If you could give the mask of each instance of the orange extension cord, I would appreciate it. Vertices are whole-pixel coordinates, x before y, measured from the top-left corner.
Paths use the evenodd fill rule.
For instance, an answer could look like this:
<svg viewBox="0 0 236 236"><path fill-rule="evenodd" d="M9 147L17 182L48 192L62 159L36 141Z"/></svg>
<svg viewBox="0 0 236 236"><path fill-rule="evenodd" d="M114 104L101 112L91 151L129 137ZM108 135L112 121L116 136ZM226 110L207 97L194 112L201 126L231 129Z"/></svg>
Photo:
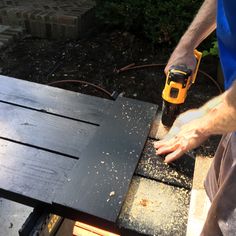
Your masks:
<svg viewBox="0 0 236 236"><path fill-rule="evenodd" d="M105 89L99 86L89 82L80 80L59 80L47 84L49 85L53 85L67 83L76 83L85 84L89 86L93 87L98 90L101 91L109 97L114 100L112 93L111 93ZM133 63L119 69L116 69L115 72L120 73L127 71L136 69L140 69L154 67L163 67L167 64L151 64L137 65L134 63ZM217 81L213 79L210 75L205 72L201 70L199 70L199 73L203 74L204 76L212 81L217 88L219 92L220 93L224 92L223 91Z"/></svg>
<svg viewBox="0 0 236 236"><path fill-rule="evenodd" d="M137 69L152 67L163 67L167 65L163 63L164 64L151 64L139 65L135 65L135 63L131 63L133 64L130 64L124 67L117 70L115 71L118 73L130 70ZM219 91L221 93L223 92L220 86L217 82L217 81L212 78L214 77L212 77L208 74L202 70L199 70L199 73L203 74L204 76L212 81Z"/></svg>

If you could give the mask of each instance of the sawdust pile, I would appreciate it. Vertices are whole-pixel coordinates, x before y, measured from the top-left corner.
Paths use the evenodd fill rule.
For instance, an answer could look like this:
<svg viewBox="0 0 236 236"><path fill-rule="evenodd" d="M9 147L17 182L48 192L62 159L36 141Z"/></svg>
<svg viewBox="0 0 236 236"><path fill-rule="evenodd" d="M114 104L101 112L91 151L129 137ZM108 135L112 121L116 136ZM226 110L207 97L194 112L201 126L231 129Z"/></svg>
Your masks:
<svg viewBox="0 0 236 236"><path fill-rule="evenodd" d="M189 191L183 188L179 188L170 186L165 184L139 177L134 177L128 194L120 215L119 222L120 225L125 227L129 226L131 229L150 235L185 235L188 215L189 195Z"/></svg>

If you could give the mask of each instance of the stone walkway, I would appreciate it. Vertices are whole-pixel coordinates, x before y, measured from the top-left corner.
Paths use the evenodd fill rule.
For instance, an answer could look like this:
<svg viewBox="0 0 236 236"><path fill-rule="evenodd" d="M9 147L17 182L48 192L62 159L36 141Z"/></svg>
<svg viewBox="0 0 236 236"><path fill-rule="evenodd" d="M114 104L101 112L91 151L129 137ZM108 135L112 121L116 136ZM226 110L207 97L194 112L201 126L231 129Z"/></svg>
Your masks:
<svg viewBox="0 0 236 236"><path fill-rule="evenodd" d="M94 24L94 13L95 1L91 0L37 0L39 1L31 0L0 0L0 24L6 25L17 26L22 26L29 33L33 36L42 38L65 39L77 39L78 37L82 37L90 32L92 27Z"/></svg>

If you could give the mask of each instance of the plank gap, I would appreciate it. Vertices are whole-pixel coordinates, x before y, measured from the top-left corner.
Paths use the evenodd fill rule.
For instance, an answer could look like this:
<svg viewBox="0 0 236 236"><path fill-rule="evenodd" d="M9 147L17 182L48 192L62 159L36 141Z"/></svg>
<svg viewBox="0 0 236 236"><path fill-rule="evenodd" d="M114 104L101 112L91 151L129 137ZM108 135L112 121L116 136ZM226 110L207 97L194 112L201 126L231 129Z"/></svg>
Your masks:
<svg viewBox="0 0 236 236"><path fill-rule="evenodd" d="M74 159L79 160L79 157L74 156L60 152L53 150L52 150L38 146L22 142L14 140L4 137L0 136L0 140L1 139L11 142L19 144L30 147L45 151L59 155L66 157L68 157Z"/></svg>
<svg viewBox="0 0 236 236"><path fill-rule="evenodd" d="M149 180L156 181L156 182L165 184L169 186L183 188L187 190L191 190L191 188L186 186L184 186L180 183L176 182L177 183L173 183L170 181L164 181L156 179L155 177L147 176L144 174L139 173L135 173L134 176L141 177Z"/></svg>
<svg viewBox="0 0 236 236"><path fill-rule="evenodd" d="M48 114L54 116L63 118L75 121L84 123L89 124L95 126L100 126L100 124L88 121L83 120L70 117L59 114L58 114L51 112L48 111L44 109L38 109L22 105L17 104L15 103L9 102L2 100L0 100L0 103L2 103L15 106L30 110L36 111L42 113Z"/></svg>

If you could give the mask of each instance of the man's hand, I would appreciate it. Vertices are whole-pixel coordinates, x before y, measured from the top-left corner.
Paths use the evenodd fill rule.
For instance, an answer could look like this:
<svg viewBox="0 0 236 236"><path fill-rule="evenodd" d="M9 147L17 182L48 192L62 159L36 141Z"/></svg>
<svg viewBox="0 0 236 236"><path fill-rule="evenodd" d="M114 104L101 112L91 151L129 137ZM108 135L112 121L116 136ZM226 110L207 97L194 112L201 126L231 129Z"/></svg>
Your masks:
<svg viewBox="0 0 236 236"><path fill-rule="evenodd" d="M190 110L182 114L177 118L169 132L163 140L155 142L154 146L157 150L157 155L171 153L165 157L165 162L167 163L171 162L182 156L186 152L192 149L197 147L206 140L209 136L204 135L198 128L202 122L204 115L202 110L198 109L194 110Z"/></svg>
<svg viewBox="0 0 236 236"><path fill-rule="evenodd" d="M186 65L189 70L190 68L193 72L195 68L197 63L196 57L194 55L193 49L191 50L185 48L181 49L182 48L177 47L172 54L165 68L165 74L167 74L169 70L170 66L175 65Z"/></svg>

